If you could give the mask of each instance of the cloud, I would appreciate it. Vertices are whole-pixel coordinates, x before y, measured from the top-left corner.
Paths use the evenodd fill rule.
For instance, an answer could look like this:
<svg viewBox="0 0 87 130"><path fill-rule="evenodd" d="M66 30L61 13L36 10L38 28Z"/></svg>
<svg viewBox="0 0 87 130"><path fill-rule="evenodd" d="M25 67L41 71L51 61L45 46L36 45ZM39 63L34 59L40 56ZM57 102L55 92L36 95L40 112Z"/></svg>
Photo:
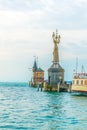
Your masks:
<svg viewBox="0 0 87 130"><path fill-rule="evenodd" d="M30 27L29 24L34 28L43 28L47 29L54 28L54 26L64 29L78 29L82 28L86 29L87 27L87 22L86 24L87 17L86 19L87 13L86 15L87 10L86 8L87 2L85 1L82 2L81 0L72 1L70 0L64 0L63 2L56 0L48 0L42 1L44 0L34 1L22 0L17 1L17 0L12 1L8 0L7 2L4 1L0 4L2 8L0 9L6 11L6 12L2 12L2 14L7 12L8 14L6 15L9 15L7 19L7 24L10 16L12 21L13 18L13 23L16 22L17 24L18 20L22 20L18 22L20 23L19 25L19 27L22 22L22 25L24 20L24 27L25 25L29 27ZM81 5L80 7L78 6L79 4Z"/></svg>
<svg viewBox="0 0 87 130"><path fill-rule="evenodd" d="M32 1L30 0L12 0L14 1L8 0L9 1L3 0L4 1L0 1L0 9L7 10L12 10L23 11L27 12L25 11L38 10L38 8L41 9L42 8L41 3L42 2L33 0Z"/></svg>
<svg viewBox="0 0 87 130"><path fill-rule="evenodd" d="M59 33L61 36L61 42L59 45L59 50L60 60L67 61L74 59L78 56L82 59L86 60L86 56L87 54L86 50L87 46L87 35L86 37L87 31L87 11L86 7L87 5L87 1L85 0L62 0L64 1L56 0L41 0L37 1L33 0L12 0L14 1L8 0L0 0L0 60L2 64L1 67L2 68L6 67L6 70L9 70L11 66L15 67L15 71L19 69L21 73L21 69L21 68L27 66L32 66L31 65L33 61L33 56L36 55L38 56L40 60L39 62L46 68L52 60L53 49L52 32L56 30L56 28L58 29ZM8 63L7 68L6 65L7 61ZM20 68L19 66L23 66ZM13 73L12 69L11 70ZM8 73L7 71L5 72Z"/></svg>
<svg viewBox="0 0 87 130"><path fill-rule="evenodd" d="M87 44L87 40L86 36L87 32L86 30L70 30L64 31L66 30L61 30L61 35L60 33L61 37L61 41L59 45L59 49L60 55L61 58L59 58L64 60L67 59L65 60L70 59L68 60L75 59L77 57L81 58L79 59L85 59L86 61L87 51L86 52Z"/></svg>

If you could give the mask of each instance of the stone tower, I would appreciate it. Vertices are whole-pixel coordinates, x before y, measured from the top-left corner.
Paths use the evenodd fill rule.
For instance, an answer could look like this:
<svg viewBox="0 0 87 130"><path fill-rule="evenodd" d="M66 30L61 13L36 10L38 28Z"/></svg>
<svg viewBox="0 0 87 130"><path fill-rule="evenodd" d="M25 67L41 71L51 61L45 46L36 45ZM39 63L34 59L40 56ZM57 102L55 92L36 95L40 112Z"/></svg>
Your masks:
<svg viewBox="0 0 87 130"><path fill-rule="evenodd" d="M49 85L56 86L59 84L57 83L63 83L64 81L64 70L59 63L59 55L58 46L60 42L60 35L58 35L57 29L56 31L56 35L53 31L52 39L53 38L54 47L53 52L53 61L51 62L53 62L51 66L48 70L48 81Z"/></svg>

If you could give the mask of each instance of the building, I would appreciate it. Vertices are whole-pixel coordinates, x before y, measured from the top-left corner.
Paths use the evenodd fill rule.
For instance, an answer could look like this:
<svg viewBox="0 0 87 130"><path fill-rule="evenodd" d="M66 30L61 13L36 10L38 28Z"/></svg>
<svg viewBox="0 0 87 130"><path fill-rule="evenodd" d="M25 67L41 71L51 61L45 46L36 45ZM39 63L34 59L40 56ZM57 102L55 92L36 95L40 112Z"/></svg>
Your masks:
<svg viewBox="0 0 87 130"><path fill-rule="evenodd" d="M59 62L59 53L58 46L60 42L60 34L59 36L56 29L56 35L53 31L52 39L53 38L54 47L53 52L53 59L51 67L48 69L48 83L50 86L57 87L58 86L58 82L59 83L63 84L64 82L64 70L61 66Z"/></svg>
<svg viewBox="0 0 87 130"><path fill-rule="evenodd" d="M43 71L40 67L38 68L36 60L36 59L35 57L33 68L33 85L36 85L40 84L44 82L44 69Z"/></svg>

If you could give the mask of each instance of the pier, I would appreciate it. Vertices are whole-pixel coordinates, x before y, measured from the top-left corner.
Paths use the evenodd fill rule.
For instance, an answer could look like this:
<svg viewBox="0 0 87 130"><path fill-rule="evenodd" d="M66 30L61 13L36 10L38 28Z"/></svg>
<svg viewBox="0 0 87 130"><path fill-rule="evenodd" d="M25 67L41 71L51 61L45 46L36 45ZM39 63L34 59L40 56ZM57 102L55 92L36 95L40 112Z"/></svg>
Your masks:
<svg viewBox="0 0 87 130"><path fill-rule="evenodd" d="M48 84L44 84L43 89L45 90L43 91L48 91L61 92L71 92L71 84L60 84L62 85L58 84L57 86L52 86Z"/></svg>
<svg viewBox="0 0 87 130"><path fill-rule="evenodd" d="M37 87L37 91L50 91L65 92L70 92L71 90L71 89L70 85L65 83L64 78L64 74L65 70L64 69L60 64L59 55L59 51L58 47L60 42L60 37L61 39L60 34L59 36L57 29L55 34L55 32L53 32L52 37L54 46L53 51L53 55L52 64L48 69L48 80L45 80L48 82L45 82L44 77L44 70L43 70L39 67L38 69L37 62L36 58L35 57L33 68L32 67L33 76L31 84L32 87Z"/></svg>

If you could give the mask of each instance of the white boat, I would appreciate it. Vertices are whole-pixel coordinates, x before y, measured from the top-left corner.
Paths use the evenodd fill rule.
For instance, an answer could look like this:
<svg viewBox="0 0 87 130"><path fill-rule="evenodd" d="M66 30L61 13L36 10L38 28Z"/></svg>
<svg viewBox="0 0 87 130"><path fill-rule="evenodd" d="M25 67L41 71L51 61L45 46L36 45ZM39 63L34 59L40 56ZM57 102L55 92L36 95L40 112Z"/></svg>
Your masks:
<svg viewBox="0 0 87 130"><path fill-rule="evenodd" d="M71 89L71 92L87 92L87 73L76 73L73 78Z"/></svg>

